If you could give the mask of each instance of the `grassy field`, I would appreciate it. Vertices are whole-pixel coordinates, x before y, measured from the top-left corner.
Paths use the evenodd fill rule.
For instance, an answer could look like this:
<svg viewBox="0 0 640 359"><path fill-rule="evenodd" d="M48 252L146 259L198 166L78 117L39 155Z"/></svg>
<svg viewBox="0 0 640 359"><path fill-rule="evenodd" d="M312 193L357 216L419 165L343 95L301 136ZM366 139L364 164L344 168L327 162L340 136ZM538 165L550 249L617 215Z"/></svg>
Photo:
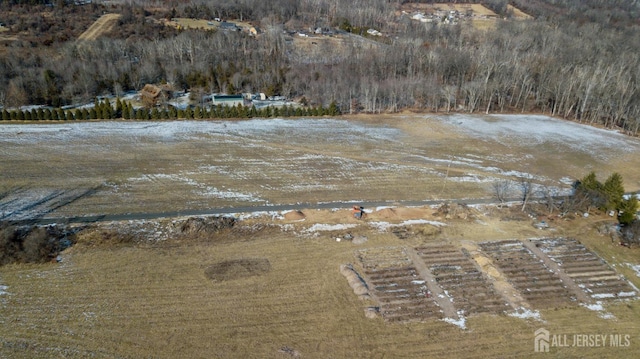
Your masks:
<svg viewBox="0 0 640 359"><path fill-rule="evenodd" d="M614 221L605 215L554 221L550 230L537 230L517 206L513 213L493 207L473 208L465 219L443 217L434 207L373 211L364 222L353 219L348 208L337 210L302 210L304 215L279 217L272 214L242 220L236 227L215 233L188 235L162 229L176 227L175 218L146 223L146 230L131 230L137 223L107 223L82 232L78 244L62 253L61 262L41 265L9 265L0 268L0 357L192 358L287 357L317 358L532 357L535 330L542 327L571 341L574 335L630 335L629 347L551 347L549 357L634 358L640 347L640 303L636 300L606 304L603 312L577 306L539 311L543 320L484 314L467 317L466 330L440 320L391 324L379 318L367 320L363 311L370 302L359 300L338 270L341 264L356 262L355 251L370 248L533 238L552 235L578 238L639 288L640 279L631 266L640 264L640 249L621 247L596 231L600 224ZM491 197L491 185L496 181L532 175L536 182L564 188L593 168L602 181L612 170L622 173L628 191L640 188L639 141L610 132L539 116L445 116L406 114L392 116L359 116L350 118L232 121L113 122L24 125L3 124L0 134L0 161L3 215L18 207L27 216L52 189L67 191L96 187L95 191L52 210L49 216L172 210L307 201L384 200ZM403 240L380 225L418 219L443 223L442 227L410 227L415 234ZM117 228L131 231L133 243L102 240ZM211 273L226 267L220 263L254 263L255 272L236 266L218 277ZM369 239L363 245L334 239L348 232ZM323 226L335 226L333 231L317 230Z"/></svg>
<svg viewBox="0 0 640 359"><path fill-rule="evenodd" d="M635 154L640 142L617 134L563 121L525 115L521 117L443 116L405 114L381 117L360 116L352 118L231 121L114 122L45 124L34 126L4 125L0 138L0 192L5 197L0 204L5 212L27 209L55 190L76 191L80 189L91 190L91 194L61 205L49 216L171 211L265 204L359 200L385 201L491 197L493 183L507 179L516 183L521 176L533 178L535 183L560 189L569 187L571 181L594 169L602 181L615 170L622 174L627 191L640 189L640 160ZM550 129L539 136L532 134L545 127ZM512 195L519 196L516 185Z"/></svg>
<svg viewBox="0 0 640 359"><path fill-rule="evenodd" d="M338 270L340 264L354 262L354 251L360 248L429 243L456 238L476 239L520 237L534 231L528 221L507 223L483 217L488 225L452 221L439 235L402 240L387 232L356 229L354 233L368 236L369 240L364 246L334 241L332 232L303 235L271 228L254 231L224 232L201 239L168 240L162 243L110 246L81 243L64 253L62 263L43 265L16 265L0 268L0 283L8 287L0 298L0 356L14 358L47 357L122 357L189 358L292 357L282 351L294 352L305 358L462 357L530 357L533 353L534 330L543 327L555 334L631 334L631 347L573 348L551 348L550 355L556 357L633 358L640 346L640 304L636 301L608 305L606 309L616 319L601 319L597 313L581 307L542 311L542 320L516 318L505 315L479 315L468 318L465 331L443 321L397 324L365 318L363 309L366 304L355 296ZM217 281L211 280L204 274L211 265L224 261L253 258L268 259L271 269L262 275ZM588 219L556 228L564 235L574 234L597 248L607 240L595 234ZM617 258L620 263L637 259L638 251L611 245L604 255ZM271 221L263 218L248 220L247 226ZM639 286L638 277L629 277Z"/></svg>

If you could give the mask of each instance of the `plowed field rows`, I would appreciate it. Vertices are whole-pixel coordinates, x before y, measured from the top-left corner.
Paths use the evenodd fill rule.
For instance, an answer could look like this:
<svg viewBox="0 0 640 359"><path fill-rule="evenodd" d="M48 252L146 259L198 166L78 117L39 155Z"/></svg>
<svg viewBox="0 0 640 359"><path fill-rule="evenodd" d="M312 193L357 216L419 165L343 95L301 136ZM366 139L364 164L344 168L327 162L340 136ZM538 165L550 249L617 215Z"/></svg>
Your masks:
<svg viewBox="0 0 640 359"><path fill-rule="evenodd" d="M531 305L534 309L544 309L565 306L577 302L575 298L557 274L551 269L539 258L519 241L515 240L493 242L485 242L480 244L480 248L491 257L513 285Z"/></svg>
<svg viewBox="0 0 640 359"><path fill-rule="evenodd" d="M494 289L492 285L477 267L474 261L461 250L450 245L441 245L416 248L418 254L428 267L438 284L447 294L453 298L453 304L457 311L467 314L482 313L501 313L508 309L507 303Z"/></svg>
<svg viewBox="0 0 640 359"><path fill-rule="evenodd" d="M593 299L606 299L627 298L637 296L637 289L634 288L603 260L588 249L576 239L562 238L554 238L536 241L536 245L565 271L573 280L582 289Z"/></svg>

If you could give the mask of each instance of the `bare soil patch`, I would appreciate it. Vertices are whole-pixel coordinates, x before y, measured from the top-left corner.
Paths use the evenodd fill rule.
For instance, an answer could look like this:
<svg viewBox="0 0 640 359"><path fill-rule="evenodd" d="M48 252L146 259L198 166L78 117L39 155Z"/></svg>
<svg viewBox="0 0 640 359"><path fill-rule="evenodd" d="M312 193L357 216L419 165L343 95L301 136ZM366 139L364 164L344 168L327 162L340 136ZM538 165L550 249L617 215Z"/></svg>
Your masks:
<svg viewBox="0 0 640 359"><path fill-rule="evenodd" d="M225 281L232 280L254 276L261 275L269 272L272 266L267 258L249 258L247 259L227 260L208 266L205 270L206 277L215 281Z"/></svg>
<svg viewBox="0 0 640 359"><path fill-rule="evenodd" d="M85 40L89 41L91 40L95 40L103 34L112 30L117 22L121 15L119 14L104 14L97 20L83 33L78 37L78 40Z"/></svg>

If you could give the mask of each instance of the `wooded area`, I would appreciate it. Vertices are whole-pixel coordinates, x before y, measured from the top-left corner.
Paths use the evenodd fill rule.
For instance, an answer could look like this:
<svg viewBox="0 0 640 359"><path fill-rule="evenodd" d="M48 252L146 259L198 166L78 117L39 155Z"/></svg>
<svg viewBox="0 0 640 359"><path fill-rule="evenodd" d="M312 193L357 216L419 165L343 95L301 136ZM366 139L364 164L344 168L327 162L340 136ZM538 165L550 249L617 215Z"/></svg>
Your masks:
<svg viewBox="0 0 640 359"><path fill-rule="evenodd" d="M5 85L0 91L0 104L8 108L31 104L46 104L54 107L90 100L104 94L122 95L124 91L139 90L147 83L172 83L176 88L222 93L257 92L294 98L306 97L312 106L327 106L335 100L342 112L393 112L403 110L486 112L540 112L592 124L624 128L628 133L637 134L640 128L640 90L638 84L640 70L638 24L640 5L637 1L573 0L511 1L513 5L534 16L536 20L510 21L505 0L480 1L506 19L496 21L496 27L480 31L467 22L447 25L414 21L396 11L404 1L372 0L279 0L269 1L245 0L227 1L182 1L133 2L104 6L97 2L79 7L59 0L52 6L38 5L43 1L1 1L1 21L19 39L0 42L0 79ZM293 31L337 27L345 22L357 28L373 28L385 35L379 39L361 38L346 33L339 35L352 40L339 47L318 43L324 56L304 56L304 52L294 51ZM251 21L260 28L262 34L254 37L242 32L179 30L162 25L158 20L171 17L218 18ZM105 11L122 14L116 29L94 42L79 42L74 39Z"/></svg>

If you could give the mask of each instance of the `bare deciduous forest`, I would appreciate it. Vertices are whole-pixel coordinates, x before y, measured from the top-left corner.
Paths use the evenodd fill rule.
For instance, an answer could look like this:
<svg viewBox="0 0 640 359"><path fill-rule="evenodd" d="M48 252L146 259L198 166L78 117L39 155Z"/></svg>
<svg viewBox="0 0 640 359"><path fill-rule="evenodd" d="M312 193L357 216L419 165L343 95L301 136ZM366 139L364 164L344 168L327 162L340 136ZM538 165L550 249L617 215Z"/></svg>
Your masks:
<svg viewBox="0 0 640 359"><path fill-rule="evenodd" d="M90 100L102 94L120 95L126 91L139 90L147 83L172 83L175 88L201 92L239 93L248 92L307 99L311 105L327 105L335 100L342 112L395 112L407 109L420 111L503 112L539 112L591 124L622 128L630 134L637 134L640 129L640 69L639 2L634 0L514 0L493 0L477 1L500 15L491 28L479 29L464 21L451 24L413 21L399 10L406 1L374 0L338 0L132 1L98 1L82 5L69 1L11 1L0 1L0 20L6 31L0 32L0 104L7 108L33 104L45 104L54 107ZM249 22L261 30L258 37L239 31L207 31L179 29L163 25L160 20L178 17L206 19L218 18ZM296 51L294 40L298 31L313 32L316 28L331 29L332 33L351 40L334 47L328 42L311 43L317 51ZM95 41L76 41L77 37L104 13L122 14L115 27ZM533 20L513 20L508 3L533 16ZM366 36L362 29L375 29L383 33L380 37Z"/></svg>

